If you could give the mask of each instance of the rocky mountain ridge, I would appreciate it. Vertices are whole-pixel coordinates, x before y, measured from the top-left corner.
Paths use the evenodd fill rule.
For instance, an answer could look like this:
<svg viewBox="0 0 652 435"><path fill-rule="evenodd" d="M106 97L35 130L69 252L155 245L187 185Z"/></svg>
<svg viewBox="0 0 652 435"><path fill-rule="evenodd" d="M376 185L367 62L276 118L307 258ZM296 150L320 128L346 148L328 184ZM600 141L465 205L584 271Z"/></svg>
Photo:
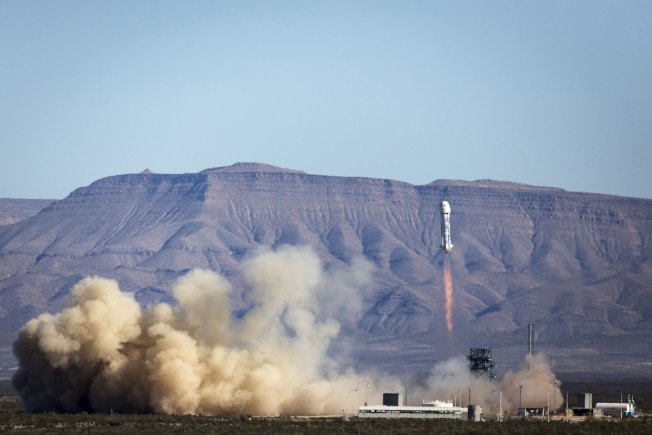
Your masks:
<svg viewBox="0 0 652 435"><path fill-rule="evenodd" d="M24 199L0 198L0 226L5 225L9 225L18 222L34 215L51 203L53 202L53 200L41 199Z"/></svg>
<svg viewBox="0 0 652 435"><path fill-rule="evenodd" d="M373 365L386 371L426 371L437 360L468 351L469 346L491 346L504 369L519 363L525 350L527 322L535 323L538 349L545 350L557 370L567 373L646 373L650 363L652 335L652 200L570 192L557 189L486 180L477 181L439 180L419 186L392 180L314 175L260 164L244 163L190 174L155 174L150 171L104 178L79 189L28 218L0 228L0 343L7 353L19 327L30 318L44 311L55 312L61 307L70 288L82 277L91 274L117 279L123 289L134 292L142 304L168 299L172 282L194 266L217 270L235 283L234 304L240 306L247 289L241 285L239 262L257 246L311 245L329 268L351 263L355 257L364 257L376 266L374 288L359 318L344 325L354 365ZM451 204L454 251L449 256L454 282L454 330L449 335L444 325L442 272L445 255L439 250L439 202L445 199Z"/></svg>

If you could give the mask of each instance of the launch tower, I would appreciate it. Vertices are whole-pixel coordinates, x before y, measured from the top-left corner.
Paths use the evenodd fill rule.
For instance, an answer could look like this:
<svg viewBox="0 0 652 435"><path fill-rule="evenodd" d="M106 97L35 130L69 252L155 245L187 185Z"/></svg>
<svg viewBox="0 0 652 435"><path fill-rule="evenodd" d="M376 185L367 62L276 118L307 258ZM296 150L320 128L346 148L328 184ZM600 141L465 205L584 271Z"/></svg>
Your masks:
<svg viewBox="0 0 652 435"><path fill-rule="evenodd" d="M469 367L472 374L487 377L492 383L496 377L493 372L495 365L492 355L492 348L488 348L471 348L469 358Z"/></svg>

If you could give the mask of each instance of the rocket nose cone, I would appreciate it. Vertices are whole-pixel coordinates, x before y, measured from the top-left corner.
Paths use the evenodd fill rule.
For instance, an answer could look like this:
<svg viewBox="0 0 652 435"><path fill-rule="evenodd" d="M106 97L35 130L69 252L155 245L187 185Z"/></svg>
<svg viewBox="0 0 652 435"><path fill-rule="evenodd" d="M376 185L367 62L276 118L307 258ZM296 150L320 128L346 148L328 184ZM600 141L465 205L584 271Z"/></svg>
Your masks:
<svg viewBox="0 0 652 435"><path fill-rule="evenodd" d="M446 201L442 201L440 205L441 214L442 213L450 213L451 211L449 203Z"/></svg>

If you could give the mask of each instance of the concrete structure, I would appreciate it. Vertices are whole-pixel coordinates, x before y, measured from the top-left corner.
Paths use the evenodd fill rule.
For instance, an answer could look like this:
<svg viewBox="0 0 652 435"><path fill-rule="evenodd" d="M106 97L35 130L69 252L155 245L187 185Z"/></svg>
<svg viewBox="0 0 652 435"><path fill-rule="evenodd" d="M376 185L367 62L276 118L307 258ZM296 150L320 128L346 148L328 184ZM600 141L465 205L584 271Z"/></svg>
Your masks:
<svg viewBox="0 0 652 435"><path fill-rule="evenodd" d="M469 405L468 408L468 420L471 421L480 422L482 418L482 409L480 406L476 405Z"/></svg>
<svg viewBox="0 0 652 435"><path fill-rule="evenodd" d="M384 393L383 396L383 405L386 406L399 406L400 404L400 393Z"/></svg>
<svg viewBox="0 0 652 435"><path fill-rule="evenodd" d="M592 393L582 393L577 395L577 407L580 408L584 408L588 409L593 408L592 395Z"/></svg>
<svg viewBox="0 0 652 435"><path fill-rule="evenodd" d="M582 416L591 415L595 417L602 415L601 411L596 414L596 413L593 407L592 393L581 393L576 395L576 406L572 408L572 414L575 416Z"/></svg>

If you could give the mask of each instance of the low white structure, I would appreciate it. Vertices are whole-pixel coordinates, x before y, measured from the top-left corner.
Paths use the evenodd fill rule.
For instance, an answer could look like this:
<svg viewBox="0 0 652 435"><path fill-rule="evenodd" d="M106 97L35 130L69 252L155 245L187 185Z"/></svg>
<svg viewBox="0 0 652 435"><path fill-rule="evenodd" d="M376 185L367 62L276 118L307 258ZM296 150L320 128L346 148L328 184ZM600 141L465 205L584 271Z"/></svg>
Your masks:
<svg viewBox="0 0 652 435"><path fill-rule="evenodd" d="M424 401L421 406L393 406L381 405L363 406L359 407L359 412L358 416L361 418L434 418L461 419L462 414L467 412L467 408L457 407L450 401L436 401Z"/></svg>
<svg viewBox="0 0 652 435"><path fill-rule="evenodd" d="M622 413L622 415L630 417L635 415L635 408L633 400L627 402L605 403L597 403L595 408L602 410L603 414L608 415L616 415Z"/></svg>

